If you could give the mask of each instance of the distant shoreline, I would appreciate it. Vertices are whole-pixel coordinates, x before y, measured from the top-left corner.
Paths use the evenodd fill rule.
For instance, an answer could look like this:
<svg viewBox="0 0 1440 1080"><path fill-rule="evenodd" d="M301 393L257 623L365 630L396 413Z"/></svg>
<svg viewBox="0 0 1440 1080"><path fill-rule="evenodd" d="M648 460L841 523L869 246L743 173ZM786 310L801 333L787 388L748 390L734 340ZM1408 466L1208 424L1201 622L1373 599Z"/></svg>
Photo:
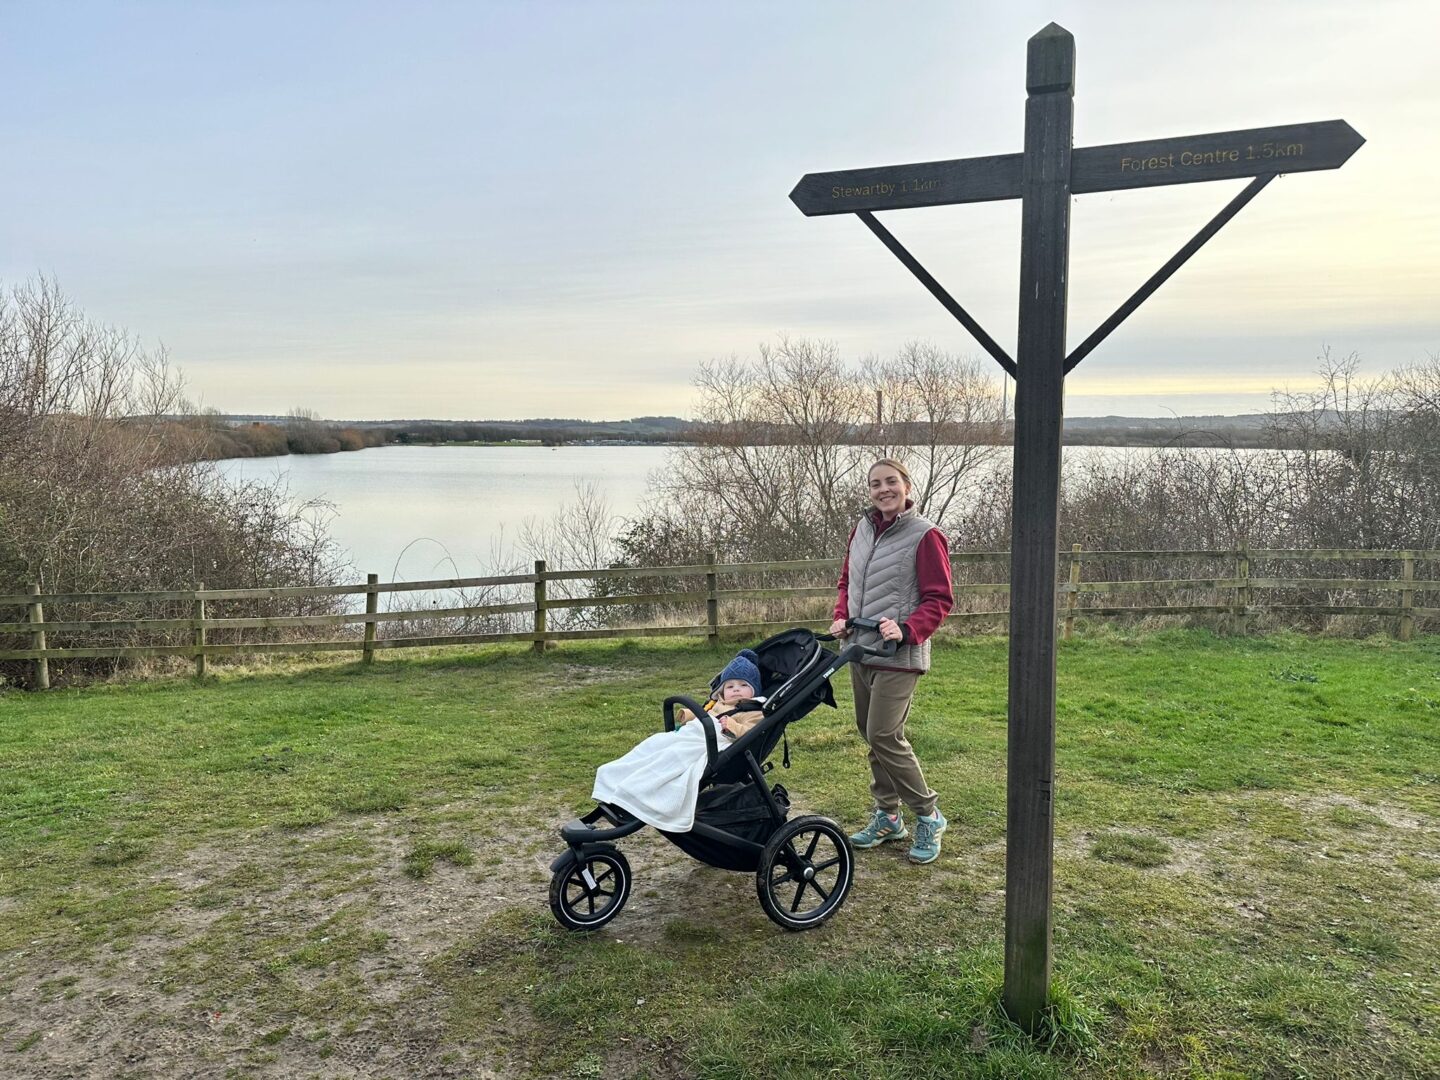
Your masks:
<svg viewBox="0 0 1440 1080"><path fill-rule="evenodd" d="M585 421L558 419L515 421L324 421L319 419L213 415L172 419L175 427L192 434L194 460L215 460L335 453L382 446L539 447L580 446L695 446L700 425L674 417L648 417L622 421ZM1205 416L1170 418L1102 417L1069 417L1065 422L1062 445L1143 448L1285 449L1277 440L1268 413L1231 416ZM1008 427L997 444L1011 445Z"/></svg>

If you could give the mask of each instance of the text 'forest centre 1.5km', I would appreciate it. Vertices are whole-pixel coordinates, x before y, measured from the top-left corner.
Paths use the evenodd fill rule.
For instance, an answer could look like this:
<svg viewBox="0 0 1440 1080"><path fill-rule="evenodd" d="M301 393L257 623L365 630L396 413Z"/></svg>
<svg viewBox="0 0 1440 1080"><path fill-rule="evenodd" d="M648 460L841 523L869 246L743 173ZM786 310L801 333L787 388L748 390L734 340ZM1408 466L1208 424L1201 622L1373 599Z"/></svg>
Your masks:
<svg viewBox="0 0 1440 1080"><path fill-rule="evenodd" d="M1120 171L1126 172L1226 164L1244 161L1259 161L1281 158L1304 157L1305 145L1299 142L1277 143L1267 141L1256 145L1247 145L1242 148L1227 148L1198 151L1189 150L1144 158L1124 156L1120 160Z"/></svg>

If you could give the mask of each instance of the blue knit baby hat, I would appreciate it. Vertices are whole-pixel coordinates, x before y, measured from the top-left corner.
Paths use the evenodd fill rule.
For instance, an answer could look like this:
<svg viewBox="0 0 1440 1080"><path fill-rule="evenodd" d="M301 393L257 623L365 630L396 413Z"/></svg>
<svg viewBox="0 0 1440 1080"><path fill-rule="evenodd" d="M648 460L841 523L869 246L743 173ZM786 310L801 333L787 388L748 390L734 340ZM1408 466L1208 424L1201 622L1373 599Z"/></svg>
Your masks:
<svg viewBox="0 0 1440 1080"><path fill-rule="evenodd" d="M711 684L712 691L717 691L725 682L733 679L742 680L750 685L756 694L762 693L761 675L758 666L759 657L753 650L743 649L736 657L731 660Z"/></svg>

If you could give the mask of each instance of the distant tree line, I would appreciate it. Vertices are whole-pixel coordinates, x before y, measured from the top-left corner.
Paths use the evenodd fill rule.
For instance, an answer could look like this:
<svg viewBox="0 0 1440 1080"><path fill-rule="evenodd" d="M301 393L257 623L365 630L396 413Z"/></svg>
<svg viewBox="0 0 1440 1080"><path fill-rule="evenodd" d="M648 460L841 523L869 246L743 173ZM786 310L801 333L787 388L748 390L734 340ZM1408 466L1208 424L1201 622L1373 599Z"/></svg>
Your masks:
<svg viewBox="0 0 1440 1080"><path fill-rule="evenodd" d="M387 442L385 428L363 429L300 417L291 418L281 423L257 421L235 425L216 413L165 420L160 428L160 435L180 459L194 461L279 456L291 454L323 454L357 450L383 445Z"/></svg>
<svg viewBox="0 0 1440 1080"><path fill-rule="evenodd" d="M236 421L217 412L167 418L162 435L185 460L212 460L276 456L291 454L325 454L394 445L457 445L527 443L553 446L593 441L622 441L632 443L660 444L687 441L694 426L674 418L640 418L628 421L598 422L575 420L547 421L409 421L342 423L319 420L304 410L295 410L290 416L276 420Z"/></svg>

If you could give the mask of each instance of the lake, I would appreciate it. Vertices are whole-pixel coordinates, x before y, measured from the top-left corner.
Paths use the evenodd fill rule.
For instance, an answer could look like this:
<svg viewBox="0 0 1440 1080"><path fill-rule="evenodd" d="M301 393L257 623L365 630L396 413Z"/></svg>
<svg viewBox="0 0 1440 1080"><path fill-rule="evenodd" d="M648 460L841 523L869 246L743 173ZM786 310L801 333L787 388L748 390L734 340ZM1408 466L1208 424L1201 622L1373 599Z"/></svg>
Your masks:
<svg viewBox="0 0 1440 1080"><path fill-rule="evenodd" d="M633 517L650 489L651 474L663 469L674 448L661 446L585 446L539 447L391 446L344 453L227 460L217 464L227 477L270 481L282 476L296 502L322 498L334 506L329 529L360 577L374 571L385 582L488 575L530 566L517 541L526 521L543 522L577 501L577 485L592 484L618 518ZM1151 448L1065 447L1066 465L1175 453ZM1255 450L1241 454L1271 454L1275 451Z"/></svg>
<svg viewBox="0 0 1440 1080"><path fill-rule="evenodd" d="M526 558L516 550L516 540L527 519L541 523L577 499L576 484L593 484L617 516L633 516L648 490L650 473L663 467L669 448L652 446L475 447L457 446L392 446L344 453L227 460L217 464L228 478L270 481L283 477L294 500L324 499L335 509L328 529L360 576L374 571L385 582L493 574Z"/></svg>

